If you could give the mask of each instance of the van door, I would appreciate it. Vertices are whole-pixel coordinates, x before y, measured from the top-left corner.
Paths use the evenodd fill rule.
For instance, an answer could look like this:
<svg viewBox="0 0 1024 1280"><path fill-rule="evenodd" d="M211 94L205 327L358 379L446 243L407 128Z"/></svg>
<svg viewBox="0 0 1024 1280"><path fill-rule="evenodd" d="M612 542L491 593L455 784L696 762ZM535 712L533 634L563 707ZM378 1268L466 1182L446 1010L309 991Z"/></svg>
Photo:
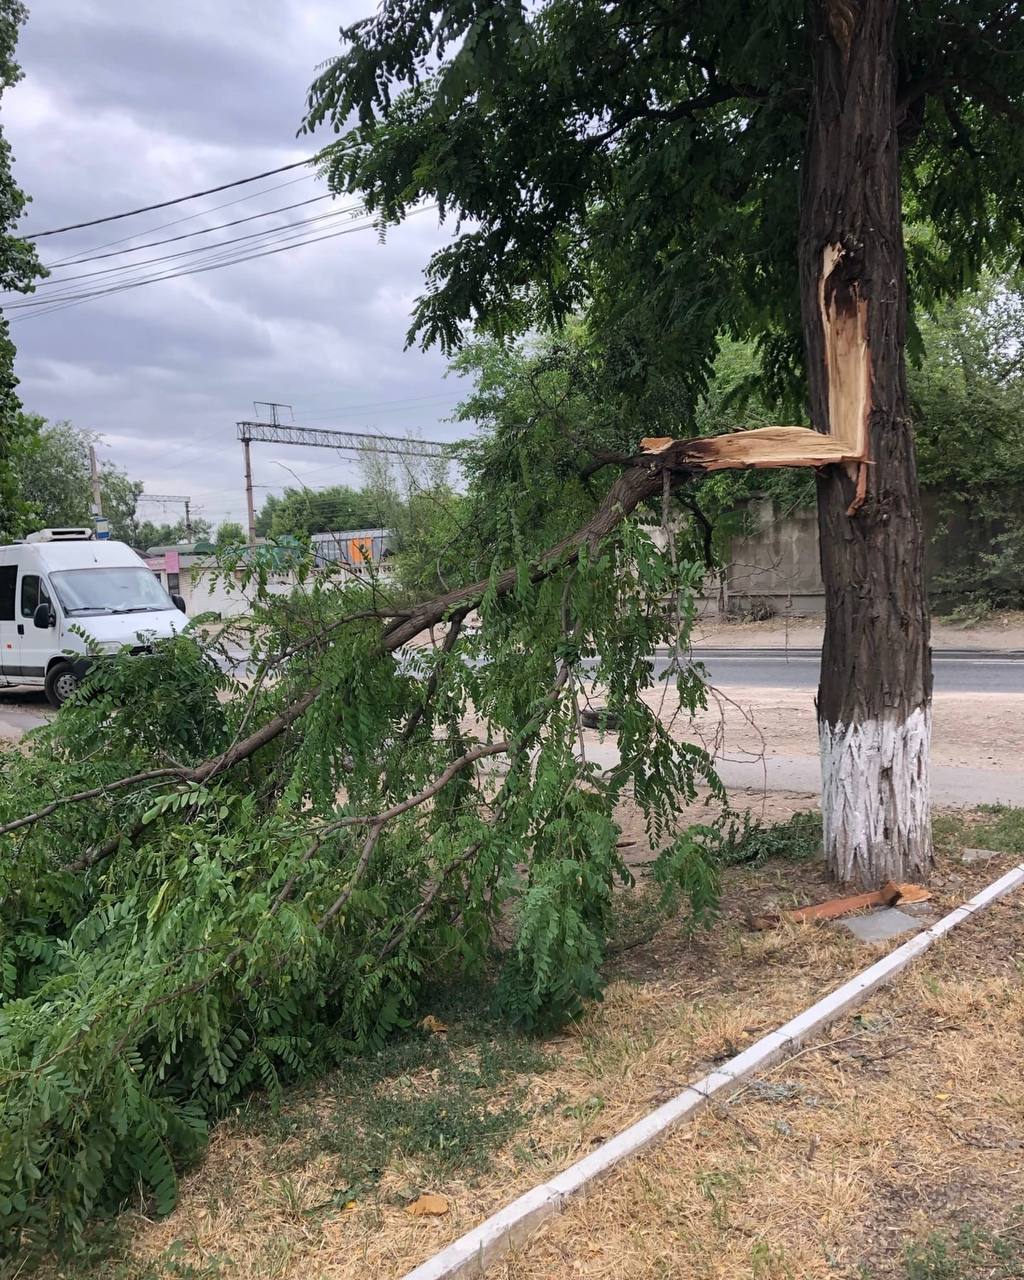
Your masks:
<svg viewBox="0 0 1024 1280"><path fill-rule="evenodd" d="M15 673L14 668L20 665L15 604L16 599L17 565L0 565L0 683L5 684L11 683Z"/></svg>
<svg viewBox="0 0 1024 1280"><path fill-rule="evenodd" d="M45 678L48 661L54 654L57 633L56 628L36 628L33 620L36 607L40 603L52 604L44 580L36 573L23 571L20 576L17 606L17 626L20 649L20 676L33 683L41 682Z"/></svg>

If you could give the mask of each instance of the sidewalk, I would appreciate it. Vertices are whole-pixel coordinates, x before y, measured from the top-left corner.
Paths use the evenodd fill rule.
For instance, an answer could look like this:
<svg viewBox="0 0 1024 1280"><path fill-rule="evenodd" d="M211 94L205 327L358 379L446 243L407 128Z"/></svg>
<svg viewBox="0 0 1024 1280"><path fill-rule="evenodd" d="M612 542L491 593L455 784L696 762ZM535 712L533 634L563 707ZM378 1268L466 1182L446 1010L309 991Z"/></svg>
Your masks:
<svg viewBox="0 0 1024 1280"><path fill-rule="evenodd" d="M715 757L715 768L726 788L773 792L795 792L818 796L821 788L819 759L815 756L767 756L760 758L727 753ZM931 770L931 796L935 805L951 807L972 807L984 804L1000 804L1024 806L1024 772L933 764ZM600 744L587 743L587 759L609 770L620 761L617 746L608 740Z"/></svg>
<svg viewBox="0 0 1024 1280"><path fill-rule="evenodd" d="M698 620L694 627L692 641L694 648L702 651L720 649L812 651L816 654L820 651L824 627L823 619L808 617L776 618L760 623L728 622L711 617ZM934 651L960 655L981 651L1003 654L1012 653L1024 655L1024 615L1017 612L994 616L991 621L969 625L932 619L932 646Z"/></svg>

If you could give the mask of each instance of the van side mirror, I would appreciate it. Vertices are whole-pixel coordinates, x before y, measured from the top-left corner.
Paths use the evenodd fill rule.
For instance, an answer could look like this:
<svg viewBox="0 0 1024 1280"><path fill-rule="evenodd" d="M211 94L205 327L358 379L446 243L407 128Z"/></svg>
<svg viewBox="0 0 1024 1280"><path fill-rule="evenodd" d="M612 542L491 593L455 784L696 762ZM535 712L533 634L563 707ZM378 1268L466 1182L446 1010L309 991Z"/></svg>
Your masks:
<svg viewBox="0 0 1024 1280"><path fill-rule="evenodd" d="M175 607L184 614L186 611L186 606L183 596L176 594L171 594L171 600Z"/></svg>
<svg viewBox="0 0 1024 1280"><path fill-rule="evenodd" d="M36 628L45 629L55 626L56 622L56 617L52 606L46 602L41 602L36 607L33 614L33 624Z"/></svg>

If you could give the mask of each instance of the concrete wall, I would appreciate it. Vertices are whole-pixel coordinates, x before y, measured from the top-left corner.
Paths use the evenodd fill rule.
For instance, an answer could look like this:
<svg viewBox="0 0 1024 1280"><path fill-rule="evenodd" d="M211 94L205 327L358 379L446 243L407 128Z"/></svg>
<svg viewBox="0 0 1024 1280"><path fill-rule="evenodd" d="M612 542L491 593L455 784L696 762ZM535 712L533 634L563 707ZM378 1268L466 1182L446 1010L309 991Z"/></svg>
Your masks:
<svg viewBox="0 0 1024 1280"><path fill-rule="evenodd" d="M824 591L820 573L816 511L812 509L781 513L770 497L754 497L748 502L749 533L733 538L724 581L708 583L703 599L703 613L726 612L748 617L767 616L808 616L824 614ZM999 521L979 519L967 504L933 493L922 494L922 515L925 533L925 575L932 607L940 610L962 602L974 574L992 576L985 564L1001 533L1024 520L1024 503L1018 493L1007 492L1004 517ZM1008 593L1024 593L1024 588L1011 576L1004 584Z"/></svg>
<svg viewBox="0 0 1024 1280"><path fill-rule="evenodd" d="M816 511L798 510L781 515L770 497L752 499L748 505L750 533L733 539L725 581L720 590L709 594L719 609L746 614L769 610L772 615L811 615L824 612L824 590L820 572Z"/></svg>

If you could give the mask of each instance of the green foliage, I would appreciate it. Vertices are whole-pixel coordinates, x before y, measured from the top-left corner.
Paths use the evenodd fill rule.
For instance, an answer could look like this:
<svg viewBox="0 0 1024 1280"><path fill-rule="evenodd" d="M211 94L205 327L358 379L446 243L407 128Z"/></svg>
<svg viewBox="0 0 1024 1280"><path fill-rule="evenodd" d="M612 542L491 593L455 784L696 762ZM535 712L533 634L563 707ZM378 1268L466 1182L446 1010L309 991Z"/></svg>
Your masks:
<svg viewBox="0 0 1024 1280"><path fill-rule="evenodd" d="M929 500L938 565L931 582L931 594L940 602L957 601L976 617L993 607L1021 607L1024 602L1024 371L1020 350L1024 337L1024 299L1017 279L985 276L977 289L970 290L920 323L925 358L910 377L920 478Z"/></svg>
<svg viewBox="0 0 1024 1280"><path fill-rule="evenodd" d="M326 154L335 191L358 192L386 223L397 222L422 200L436 201L457 232L430 260L409 336L453 350L467 330L482 324L494 337L552 329L583 309L614 377L632 398L670 372L694 403L704 390L721 335L755 343L768 396L802 401L797 245L801 170L810 108L812 55L804 5L796 0L724 0L716 4L666 6L658 0L609 5L599 0L545 0L533 5L472 0L436 6L418 0L385 0L374 16L343 29L341 53L326 65L310 90L307 129L329 125L342 135ZM892 66L897 70L904 205L922 233L907 243L913 299L919 307L958 293L988 263L1018 251L1024 207L1024 143L1019 126L1024 25L1016 6L994 8L988 0L901 0Z"/></svg>
<svg viewBox="0 0 1024 1280"><path fill-rule="evenodd" d="M595 513L614 478L613 468L573 477L567 450L553 451L557 420L497 411L470 459L464 513L479 526L476 548L458 574L486 561L485 581L471 601L479 620L439 648L389 650L386 618L405 615L384 584L313 572L301 539L220 552L220 567L256 592L252 615L211 637L194 627L145 656L98 657L84 689L5 760L0 825L38 811L38 819L0 836L0 1089L6 1100L0 1140L0 1227L6 1244L80 1240L84 1225L143 1190L160 1213L173 1204L179 1169L201 1151L206 1125L259 1087L275 1098L285 1084L352 1056L378 1053L420 1015L435 984L493 976L503 1018L528 1029L567 1018L600 992L616 885L630 882L617 847L616 805L631 795L659 848L656 874L664 912L687 906L696 923L712 919L717 879L703 835L686 832L678 816L703 780L722 798L706 753L672 738L641 696L653 681L649 656L658 646L687 640L702 568L682 538L668 555L651 541L662 503L581 546L575 564L539 552ZM512 1112L466 1113L457 1099L396 1112L396 1142L452 1147L463 1159L516 1121ZM602 773L579 753L577 699L592 693L617 717L620 764ZM681 707L696 712L706 697L699 670L683 662L676 678ZM467 750L503 742L506 768L463 767ZM305 697L310 705L280 733L263 737L261 727ZM286 561L299 579L290 597L267 590ZM537 484L554 489L562 495L538 526ZM260 731L244 760L229 767L233 745ZM250 652L250 673L236 676L238 646ZM498 586L504 565L514 566L511 590Z"/></svg>
<svg viewBox="0 0 1024 1280"><path fill-rule="evenodd" d="M153 547L170 546L200 542L209 539L212 531L210 522L202 517L192 515L189 527L183 517L172 523L156 524L148 520L143 520L136 523L131 537L127 539L136 548L143 551Z"/></svg>
<svg viewBox="0 0 1024 1280"><path fill-rule="evenodd" d="M989 849L1005 853L1024 856L1024 809L997 805L979 807L973 810L939 814L933 817L933 837L937 849L947 856L958 857L965 846Z"/></svg>
<svg viewBox="0 0 1024 1280"><path fill-rule="evenodd" d="M241 545L246 542L246 535L241 523L225 521L218 526L215 539L215 545L219 548Z"/></svg>
<svg viewBox="0 0 1024 1280"><path fill-rule="evenodd" d="M92 499L89 447L99 439L95 434L78 429L66 421L50 423L37 415L22 415L23 426L13 456L13 472L21 505L21 513L17 531L20 536L34 529L64 525L92 527ZM136 507L143 485L131 480L115 466L106 462L101 469L101 499L112 537L133 543L137 541Z"/></svg>
<svg viewBox="0 0 1024 1280"><path fill-rule="evenodd" d="M772 858L781 858L792 861L808 861L820 858L822 850L822 823L820 813L815 811L800 811L784 822L766 825L745 811L737 815L726 813L721 820L721 839L718 855L723 865L738 865L757 866Z"/></svg>
<svg viewBox="0 0 1024 1280"><path fill-rule="evenodd" d="M278 1166L285 1174L326 1151L337 1159L340 1186L371 1188L395 1156L419 1158L434 1177L472 1174L486 1168L491 1151L534 1115L515 1079L545 1070L551 1063L535 1042L509 1029L506 1020L495 1015L489 986L465 982L423 993L423 1005L447 1031L436 1033L414 1027L373 1052L348 1058L313 1089L290 1095L287 1107L269 1122L261 1106L243 1110L241 1123L263 1133L269 1142L290 1143ZM499 1106L493 1105L500 1090L504 1095Z"/></svg>
<svg viewBox="0 0 1024 1280"><path fill-rule="evenodd" d="M1024 297L1015 277L983 275L978 285L917 319L917 359L908 372L920 480L933 559L929 581L933 601L947 607L955 602L954 616L963 621L982 620L995 607L1019 607L1024 601L1024 381ZM694 419L699 434L714 434L788 420L786 404L767 401L760 388L758 355L752 343L722 342L713 375ZM726 560L731 537L747 532L746 503L754 493L771 495L780 514L814 507L816 496L813 474L798 469L761 472L722 472L707 478L700 490L700 505L713 524L717 556Z"/></svg>
<svg viewBox="0 0 1024 1280"><path fill-rule="evenodd" d="M1021 1275L1024 1267L1024 1251L1020 1238L1021 1214L1019 1209L1015 1216L1018 1221L1003 1232L995 1232L967 1223L963 1224L953 1239L934 1232L925 1243L912 1246L907 1250L905 1280L1013 1280ZM872 1274L865 1271L865 1280Z"/></svg>
<svg viewBox="0 0 1024 1280"><path fill-rule="evenodd" d="M257 516L256 527L258 535L275 537L286 535L305 537L317 532L334 532L380 526L383 522L381 509L374 496L344 485L336 485L317 490L289 487L279 496L269 494Z"/></svg>
<svg viewBox="0 0 1024 1280"><path fill-rule="evenodd" d="M388 456L366 450L361 460L365 481L362 493L378 513L379 523L391 533L390 568L402 589L415 595L447 590L453 580L464 579L464 566L457 563L453 554L456 541L465 528L465 499L451 488L447 459L402 457L396 463Z"/></svg>
<svg viewBox="0 0 1024 1280"><path fill-rule="evenodd" d="M23 417L16 390L18 382L14 372L15 349L6 317L0 314L0 543L17 535L25 516L24 505L11 467L12 457L25 438L31 438L34 426ZM28 199L14 181L11 170L12 154L10 145L0 128L0 291L31 292L35 278L48 274L40 264L33 244L13 233L24 212ZM20 0L0 0L0 97L23 77L14 57L20 28L28 14Z"/></svg>

